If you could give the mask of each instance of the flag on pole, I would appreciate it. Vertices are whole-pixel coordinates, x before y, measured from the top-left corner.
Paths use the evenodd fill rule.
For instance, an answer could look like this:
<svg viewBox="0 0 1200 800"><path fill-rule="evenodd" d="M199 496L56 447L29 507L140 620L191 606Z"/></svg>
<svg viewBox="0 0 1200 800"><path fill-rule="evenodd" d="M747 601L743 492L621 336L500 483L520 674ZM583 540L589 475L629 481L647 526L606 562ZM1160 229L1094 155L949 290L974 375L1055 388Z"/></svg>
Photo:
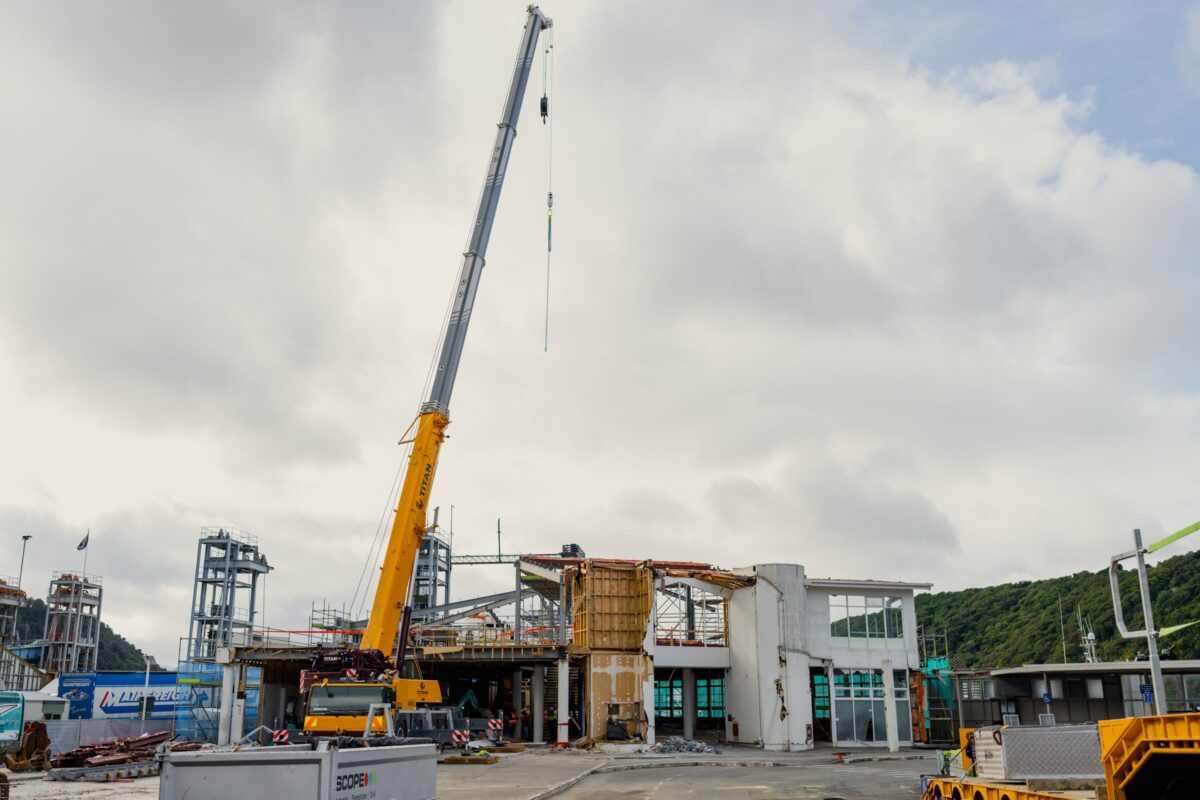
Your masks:
<svg viewBox="0 0 1200 800"><path fill-rule="evenodd" d="M82 540L78 545L76 549L81 551L87 548L90 536L90 528Z"/></svg>

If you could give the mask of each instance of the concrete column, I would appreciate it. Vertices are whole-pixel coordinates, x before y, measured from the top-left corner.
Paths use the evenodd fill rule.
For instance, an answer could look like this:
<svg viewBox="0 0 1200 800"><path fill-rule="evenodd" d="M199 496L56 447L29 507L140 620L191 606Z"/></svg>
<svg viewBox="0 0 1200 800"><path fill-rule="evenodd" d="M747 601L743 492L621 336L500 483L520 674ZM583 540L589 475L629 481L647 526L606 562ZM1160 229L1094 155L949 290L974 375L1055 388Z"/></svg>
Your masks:
<svg viewBox="0 0 1200 800"><path fill-rule="evenodd" d="M233 664L225 664L223 668L217 736L217 745L230 745L230 735L234 710L234 701L237 679L237 667Z"/></svg>
<svg viewBox="0 0 1200 800"><path fill-rule="evenodd" d="M696 686L694 668L682 668L683 737L690 740L694 738L694 730L696 718Z"/></svg>
<svg viewBox="0 0 1200 800"><path fill-rule="evenodd" d="M245 705L245 698L239 694L235 696L233 708L233 713L230 722L230 743L235 744L243 737L244 733Z"/></svg>
<svg viewBox="0 0 1200 800"><path fill-rule="evenodd" d="M655 684L653 663L652 659L647 666L647 672L642 682L642 710L645 715L646 727L645 742L646 746L653 746L656 742L656 711L654 699Z"/></svg>
<svg viewBox="0 0 1200 800"><path fill-rule="evenodd" d="M569 718L570 714L569 701L569 683L570 675L569 660L564 658L557 661L557 731L556 742L558 747L567 747L569 743Z"/></svg>
<svg viewBox="0 0 1200 800"><path fill-rule="evenodd" d="M518 669L514 670L512 679L513 689L512 693L514 710L516 715L513 734L514 739L520 740L523 734L521 720L521 715L524 705L522 694L522 671Z"/></svg>
<svg viewBox="0 0 1200 800"><path fill-rule="evenodd" d="M886 659L881 663L885 696L885 711L887 734L887 745L888 751L893 753L898 752L899 747L898 732L900 723L897 717L897 706L895 700L895 690L892 660Z"/></svg>
<svg viewBox="0 0 1200 800"><path fill-rule="evenodd" d="M244 736L244 728L246 693L244 681L244 665L238 665L236 671L236 683L233 707L233 714L230 721L230 744L236 744Z"/></svg>
<svg viewBox="0 0 1200 800"><path fill-rule="evenodd" d="M557 643L565 647L568 644L566 631L567 619L567 595L565 573L560 573L559 579L558 634Z"/></svg>
<svg viewBox="0 0 1200 800"><path fill-rule="evenodd" d="M515 570L515 593L514 616L513 643L518 645L521 639L522 625L521 613L522 601L522 592L523 588L521 566L519 558L514 564Z"/></svg>
<svg viewBox="0 0 1200 800"><path fill-rule="evenodd" d="M544 722L545 666L541 664L536 664L533 669L531 684L532 704L532 741L541 743L544 739Z"/></svg>

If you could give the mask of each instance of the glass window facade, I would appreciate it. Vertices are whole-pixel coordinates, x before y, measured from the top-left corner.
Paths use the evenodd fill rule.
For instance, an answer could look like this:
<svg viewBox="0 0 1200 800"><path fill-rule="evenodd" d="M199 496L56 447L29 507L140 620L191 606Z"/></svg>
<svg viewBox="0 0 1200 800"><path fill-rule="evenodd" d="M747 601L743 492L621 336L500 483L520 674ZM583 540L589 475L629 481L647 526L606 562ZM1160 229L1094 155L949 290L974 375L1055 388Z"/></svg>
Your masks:
<svg viewBox="0 0 1200 800"><path fill-rule="evenodd" d="M829 680L825 674L813 674L812 681L814 719L821 720L827 720L831 718L830 692Z"/></svg>
<svg viewBox="0 0 1200 800"><path fill-rule="evenodd" d="M846 640L851 644L867 644L870 640L903 639L903 601L900 597L849 595L834 594L829 596L830 626L831 637L836 640Z"/></svg>
<svg viewBox="0 0 1200 800"><path fill-rule="evenodd" d="M697 677L696 682L696 719L718 719L724 717L724 678ZM655 680L655 716L683 719L683 683L682 678Z"/></svg>
<svg viewBox="0 0 1200 800"><path fill-rule="evenodd" d="M885 706L885 688L883 672L877 669L833 669L833 687L834 737L838 743L878 743L887 741L887 724ZM893 670L893 690L896 704L897 738L899 742L911 742L911 729L907 670Z"/></svg>

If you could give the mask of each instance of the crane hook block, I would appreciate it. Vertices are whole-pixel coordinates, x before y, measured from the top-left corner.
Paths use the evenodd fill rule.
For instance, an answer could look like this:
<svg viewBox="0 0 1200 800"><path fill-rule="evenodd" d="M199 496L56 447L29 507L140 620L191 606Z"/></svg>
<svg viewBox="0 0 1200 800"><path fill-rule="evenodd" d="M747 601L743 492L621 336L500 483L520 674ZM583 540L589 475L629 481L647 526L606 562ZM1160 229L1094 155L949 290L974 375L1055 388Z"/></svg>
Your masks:
<svg viewBox="0 0 1200 800"><path fill-rule="evenodd" d="M549 110L549 99L547 95L543 95L540 100L540 112L543 123L545 125Z"/></svg>

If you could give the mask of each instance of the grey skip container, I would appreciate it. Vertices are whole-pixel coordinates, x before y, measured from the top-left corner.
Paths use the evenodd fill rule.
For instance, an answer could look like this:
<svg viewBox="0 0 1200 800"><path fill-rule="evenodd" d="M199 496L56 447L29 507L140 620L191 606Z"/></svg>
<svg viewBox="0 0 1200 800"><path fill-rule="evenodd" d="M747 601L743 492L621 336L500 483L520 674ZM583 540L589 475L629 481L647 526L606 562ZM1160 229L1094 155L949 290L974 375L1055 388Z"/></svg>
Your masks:
<svg viewBox="0 0 1200 800"><path fill-rule="evenodd" d="M223 751L199 751L162 754L159 800L380 800L431 800L436 797L436 747L430 743L367 748L314 750L308 745L290 745Z"/></svg>

